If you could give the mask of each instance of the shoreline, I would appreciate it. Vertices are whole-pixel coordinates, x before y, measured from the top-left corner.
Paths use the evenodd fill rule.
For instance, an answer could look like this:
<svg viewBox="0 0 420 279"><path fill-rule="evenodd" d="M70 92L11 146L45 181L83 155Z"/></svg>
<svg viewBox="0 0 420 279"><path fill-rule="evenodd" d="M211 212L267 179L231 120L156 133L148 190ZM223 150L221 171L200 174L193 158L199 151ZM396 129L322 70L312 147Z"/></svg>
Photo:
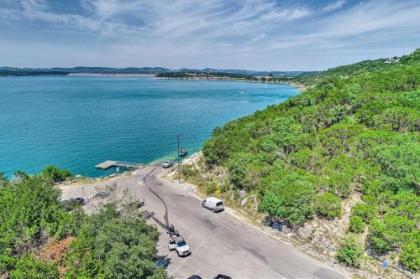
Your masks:
<svg viewBox="0 0 420 279"><path fill-rule="evenodd" d="M177 78L167 77L158 77L155 75L154 79L163 80L180 80L201 81L201 80L208 81L235 81L253 83L275 84L280 85L288 85L295 88L300 89L298 90L302 91L306 89L308 87L301 83L294 81L283 81L275 82L271 81L255 80L242 79L238 78L222 77L212 77L208 78L202 77L187 77L183 78L181 77Z"/></svg>

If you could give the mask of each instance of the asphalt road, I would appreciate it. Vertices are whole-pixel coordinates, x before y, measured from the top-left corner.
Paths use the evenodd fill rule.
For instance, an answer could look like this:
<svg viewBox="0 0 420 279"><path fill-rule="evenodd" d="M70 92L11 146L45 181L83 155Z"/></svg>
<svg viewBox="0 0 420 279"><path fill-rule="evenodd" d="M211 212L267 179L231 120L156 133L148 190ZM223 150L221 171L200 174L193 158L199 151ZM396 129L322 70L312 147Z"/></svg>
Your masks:
<svg viewBox="0 0 420 279"><path fill-rule="evenodd" d="M304 254L295 248L272 237L249 225L229 214L229 210L219 213L214 213L201 207L201 202L194 193L193 187L186 184L181 185L160 178L160 167L149 166L138 170L129 176L115 178L111 181L77 186L73 185L61 186L63 199L83 196L88 201L85 207L85 211L93 211L100 207L102 203L108 200L131 199L145 201L145 208L149 211L153 211L154 215L150 222L156 224L162 234L158 244L159 255L168 257L170 262L167 268L168 275L177 278L187 278L195 273L203 278L212 278L220 273L228 275L235 279L257 278L261 279L282 278L320 278L327 279L348 277L323 263ZM169 252L167 246L168 238L163 227L166 222L173 224L190 246L192 253L189 257L183 258L178 257L175 252ZM113 194L104 200L92 198L95 193L106 188L114 188Z"/></svg>

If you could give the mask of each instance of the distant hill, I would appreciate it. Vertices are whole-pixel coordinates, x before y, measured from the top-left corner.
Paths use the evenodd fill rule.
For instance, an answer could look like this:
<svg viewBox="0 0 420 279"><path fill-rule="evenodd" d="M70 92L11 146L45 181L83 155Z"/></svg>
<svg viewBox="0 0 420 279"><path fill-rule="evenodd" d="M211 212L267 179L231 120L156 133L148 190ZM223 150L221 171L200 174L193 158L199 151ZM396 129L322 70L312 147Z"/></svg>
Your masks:
<svg viewBox="0 0 420 279"><path fill-rule="evenodd" d="M0 67L0 76L27 76L50 75L67 75L72 73L101 74L156 74L170 71L169 69L158 67L148 67L136 68L132 67L128 68L119 68L97 67L84 67L62 68L57 67L53 68L22 68Z"/></svg>
<svg viewBox="0 0 420 279"><path fill-rule="evenodd" d="M227 74L231 76L242 77L259 77L263 76L282 77L296 77L309 72L297 71L259 71L235 69L214 69L210 68L200 69L189 69L185 68L179 69L171 69L160 67L132 67L122 68L100 67L86 67L80 66L69 68L62 67L44 68L24 68L4 67L0 67L0 76L27 76L50 75L67 75L73 73L84 74L82 73L91 74L151 74L162 75L162 77L182 77L188 74L199 74L197 73L220 76Z"/></svg>

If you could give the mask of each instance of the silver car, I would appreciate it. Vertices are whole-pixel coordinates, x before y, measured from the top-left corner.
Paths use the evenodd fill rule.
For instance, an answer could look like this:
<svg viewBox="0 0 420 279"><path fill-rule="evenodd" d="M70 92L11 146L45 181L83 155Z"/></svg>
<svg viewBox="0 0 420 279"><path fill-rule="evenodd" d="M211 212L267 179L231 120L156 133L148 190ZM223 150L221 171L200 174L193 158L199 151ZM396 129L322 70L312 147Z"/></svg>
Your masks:
<svg viewBox="0 0 420 279"><path fill-rule="evenodd" d="M161 168L169 168L173 166L174 162L171 160L166 160L168 161L164 161L161 166L163 167Z"/></svg>

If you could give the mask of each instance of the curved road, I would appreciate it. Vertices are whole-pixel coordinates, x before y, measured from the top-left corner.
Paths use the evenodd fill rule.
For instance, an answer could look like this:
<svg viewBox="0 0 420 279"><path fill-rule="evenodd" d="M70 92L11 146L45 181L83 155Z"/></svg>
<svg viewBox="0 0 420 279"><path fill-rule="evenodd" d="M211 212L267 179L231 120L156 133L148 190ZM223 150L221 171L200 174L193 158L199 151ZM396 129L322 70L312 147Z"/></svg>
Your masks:
<svg viewBox="0 0 420 279"><path fill-rule="evenodd" d="M112 183L116 183L115 200L127 195L138 200L145 200L146 209L155 213L158 228L162 233L158 245L159 255L170 257L170 263L167 269L169 276L186 279L193 274L200 275L203 279L212 278L220 273L228 275L235 279L256 278L260 279L283 278L315 278L330 279L347 278L348 276L319 261L304 254L292 246L271 237L226 212L216 214L201 207L201 203L195 194L192 187L184 184L180 185L160 178L160 167L149 166L138 170L129 176L125 176L114 179ZM179 258L175 252L169 252L167 248L167 237L163 225L168 221L173 224L191 247L192 255L185 258ZM82 196L89 198L110 182L102 182L83 186L68 185L61 187L63 199ZM89 201L85 207L87 211L95 209L95 201Z"/></svg>

